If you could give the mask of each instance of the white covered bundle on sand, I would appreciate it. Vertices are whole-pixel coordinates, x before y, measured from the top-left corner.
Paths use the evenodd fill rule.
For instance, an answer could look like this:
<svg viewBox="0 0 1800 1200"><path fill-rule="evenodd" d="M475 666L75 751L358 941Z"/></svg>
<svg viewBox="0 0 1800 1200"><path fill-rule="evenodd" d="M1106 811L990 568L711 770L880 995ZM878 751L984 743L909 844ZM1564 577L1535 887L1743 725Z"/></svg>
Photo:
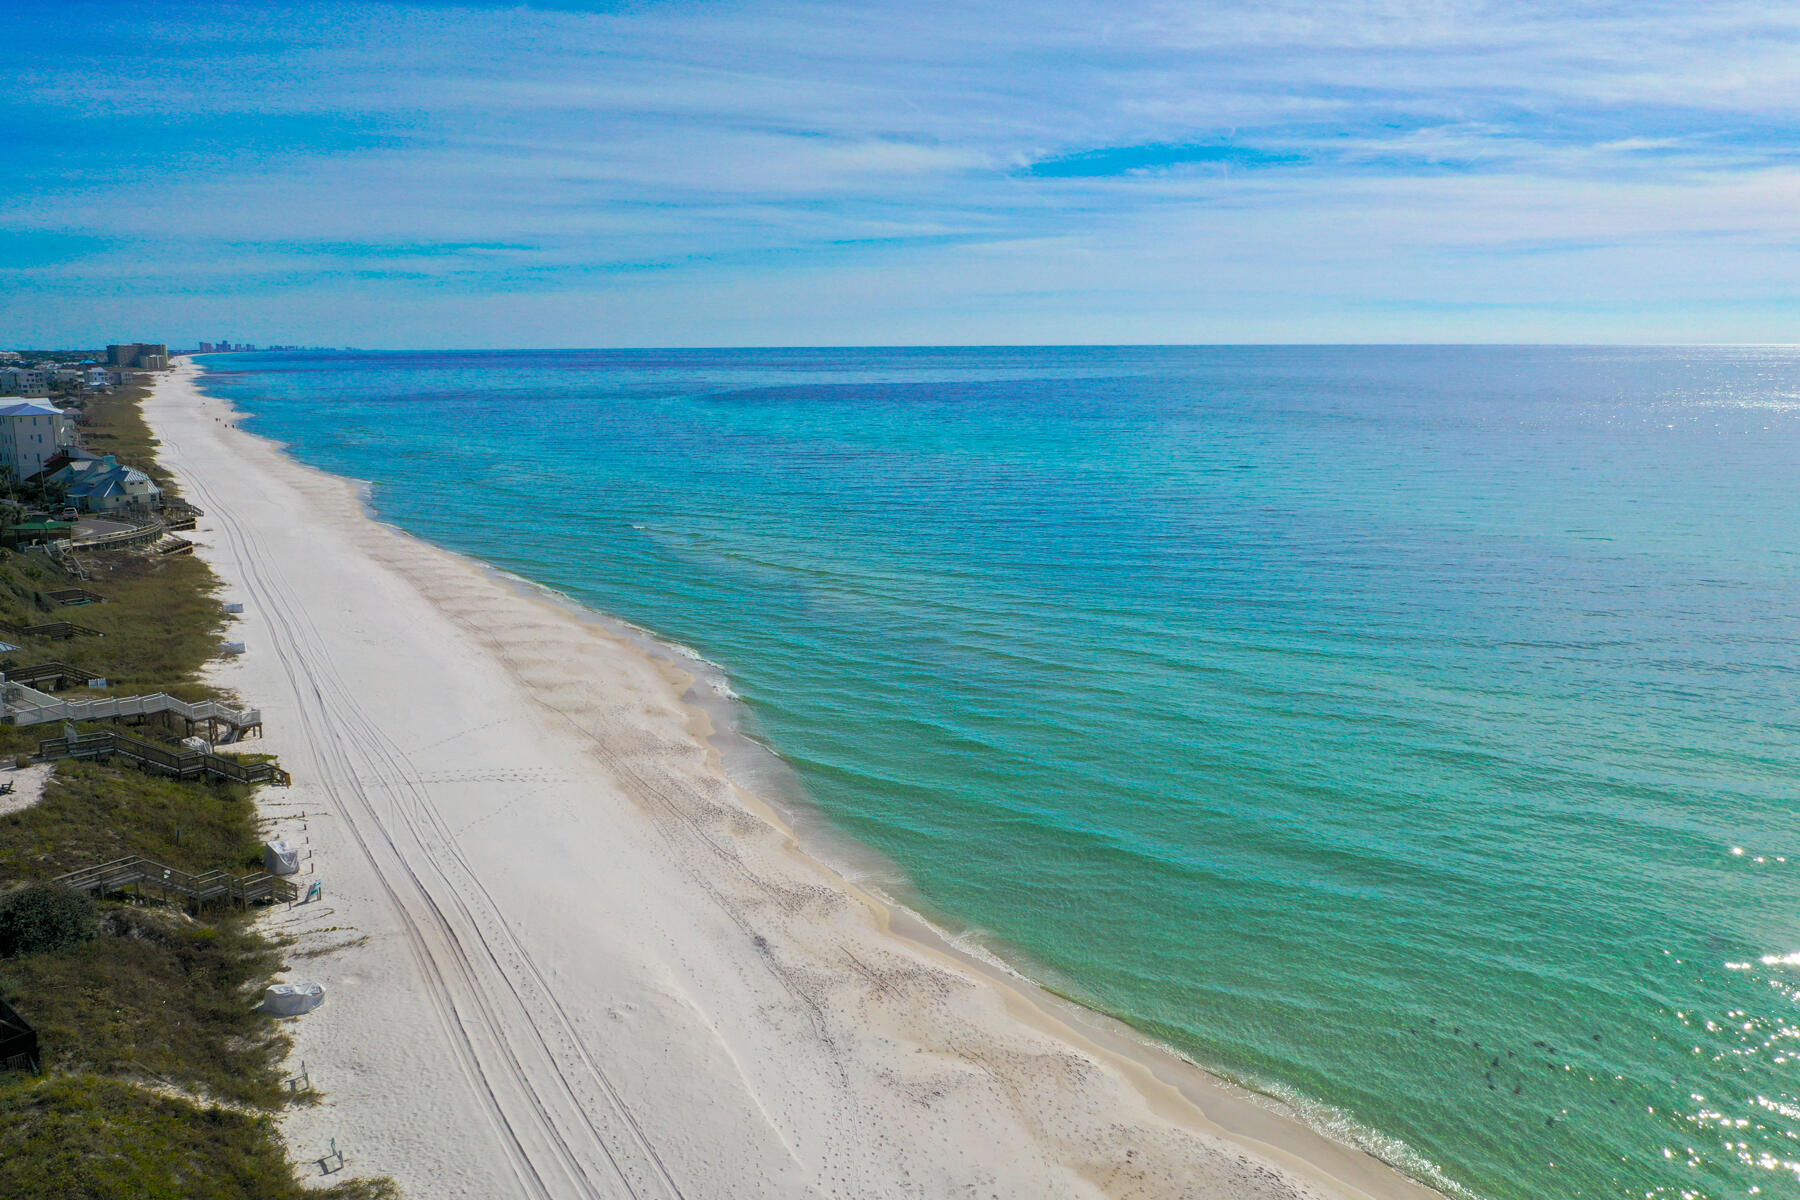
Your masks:
<svg viewBox="0 0 1800 1200"><path fill-rule="evenodd" d="M272 985L265 990L264 1009L275 1016L298 1016L317 1008L323 1002L323 986L314 982L298 982Z"/></svg>
<svg viewBox="0 0 1800 1200"><path fill-rule="evenodd" d="M299 868L299 849L284 839L275 839L265 844L265 870L270 874L282 876L298 873Z"/></svg>

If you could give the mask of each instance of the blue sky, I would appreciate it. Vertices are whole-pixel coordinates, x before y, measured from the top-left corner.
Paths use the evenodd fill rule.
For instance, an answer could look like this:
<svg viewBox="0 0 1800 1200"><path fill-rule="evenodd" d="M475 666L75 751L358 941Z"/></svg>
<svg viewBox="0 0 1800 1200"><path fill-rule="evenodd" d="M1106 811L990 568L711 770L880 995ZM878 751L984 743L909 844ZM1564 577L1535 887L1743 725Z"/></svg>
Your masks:
<svg viewBox="0 0 1800 1200"><path fill-rule="evenodd" d="M1448 0L1072 3L197 4L0 1L9 70L0 80L0 345L215 338L407 347L936 343L1410 341L1800 341L1800 6L1769 3L1479 3Z"/></svg>

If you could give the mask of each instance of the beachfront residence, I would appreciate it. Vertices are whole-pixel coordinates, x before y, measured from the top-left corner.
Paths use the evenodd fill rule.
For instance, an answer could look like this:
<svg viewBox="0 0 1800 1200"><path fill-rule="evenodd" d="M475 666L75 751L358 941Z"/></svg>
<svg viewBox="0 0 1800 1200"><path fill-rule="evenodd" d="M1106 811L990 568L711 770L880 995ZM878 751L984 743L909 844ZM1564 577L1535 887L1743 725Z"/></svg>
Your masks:
<svg viewBox="0 0 1800 1200"><path fill-rule="evenodd" d="M143 472L119 463L112 455L96 458L71 458L59 469L45 476L45 483L65 487L68 504L85 513L105 513L126 510L149 510L160 506L161 489Z"/></svg>
<svg viewBox="0 0 1800 1200"><path fill-rule="evenodd" d="M29 485L41 486L60 472L72 462L97 462L103 457L78 445L70 445L63 448L53 457L45 463L41 471L35 474L24 477L23 482Z"/></svg>
<svg viewBox="0 0 1800 1200"><path fill-rule="evenodd" d="M13 395L40 395L47 392L49 381L47 373L39 369L22 367L0 367L0 394Z"/></svg>
<svg viewBox="0 0 1800 1200"><path fill-rule="evenodd" d="M42 471L47 463L75 442L75 424L69 414L42 400L24 400L0 407L0 466L11 472L12 479L23 480Z"/></svg>

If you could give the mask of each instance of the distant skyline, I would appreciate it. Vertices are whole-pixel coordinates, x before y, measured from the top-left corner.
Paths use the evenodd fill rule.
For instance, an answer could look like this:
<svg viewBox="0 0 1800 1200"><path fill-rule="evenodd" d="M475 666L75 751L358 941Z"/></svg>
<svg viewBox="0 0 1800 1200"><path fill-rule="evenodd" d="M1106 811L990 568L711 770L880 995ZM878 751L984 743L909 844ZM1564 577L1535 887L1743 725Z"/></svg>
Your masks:
<svg viewBox="0 0 1800 1200"><path fill-rule="evenodd" d="M1303 342L1800 342L1800 8L1770 3L1472 3L1447 0L1142 4L226 4L0 1L10 56L0 110L7 179L0 193L0 345L82 345L109 338L448 347Z"/></svg>

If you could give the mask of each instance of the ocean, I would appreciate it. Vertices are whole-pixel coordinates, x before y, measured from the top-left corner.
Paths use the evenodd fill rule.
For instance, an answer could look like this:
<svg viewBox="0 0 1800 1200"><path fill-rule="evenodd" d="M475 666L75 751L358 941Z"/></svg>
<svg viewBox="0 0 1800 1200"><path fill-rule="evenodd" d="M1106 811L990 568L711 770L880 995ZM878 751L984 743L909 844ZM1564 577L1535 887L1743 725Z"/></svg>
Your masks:
<svg viewBox="0 0 1800 1200"><path fill-rule="evenodd" d="M793 769L792 798L895 872L883 884L957 935L1455 1194L1498 1200L1800 1196L1800 349L1266 347L241 354L207 357L204 384L308 463L366 481L382 519L635 623L722 666L747 730Z"/></svg>

